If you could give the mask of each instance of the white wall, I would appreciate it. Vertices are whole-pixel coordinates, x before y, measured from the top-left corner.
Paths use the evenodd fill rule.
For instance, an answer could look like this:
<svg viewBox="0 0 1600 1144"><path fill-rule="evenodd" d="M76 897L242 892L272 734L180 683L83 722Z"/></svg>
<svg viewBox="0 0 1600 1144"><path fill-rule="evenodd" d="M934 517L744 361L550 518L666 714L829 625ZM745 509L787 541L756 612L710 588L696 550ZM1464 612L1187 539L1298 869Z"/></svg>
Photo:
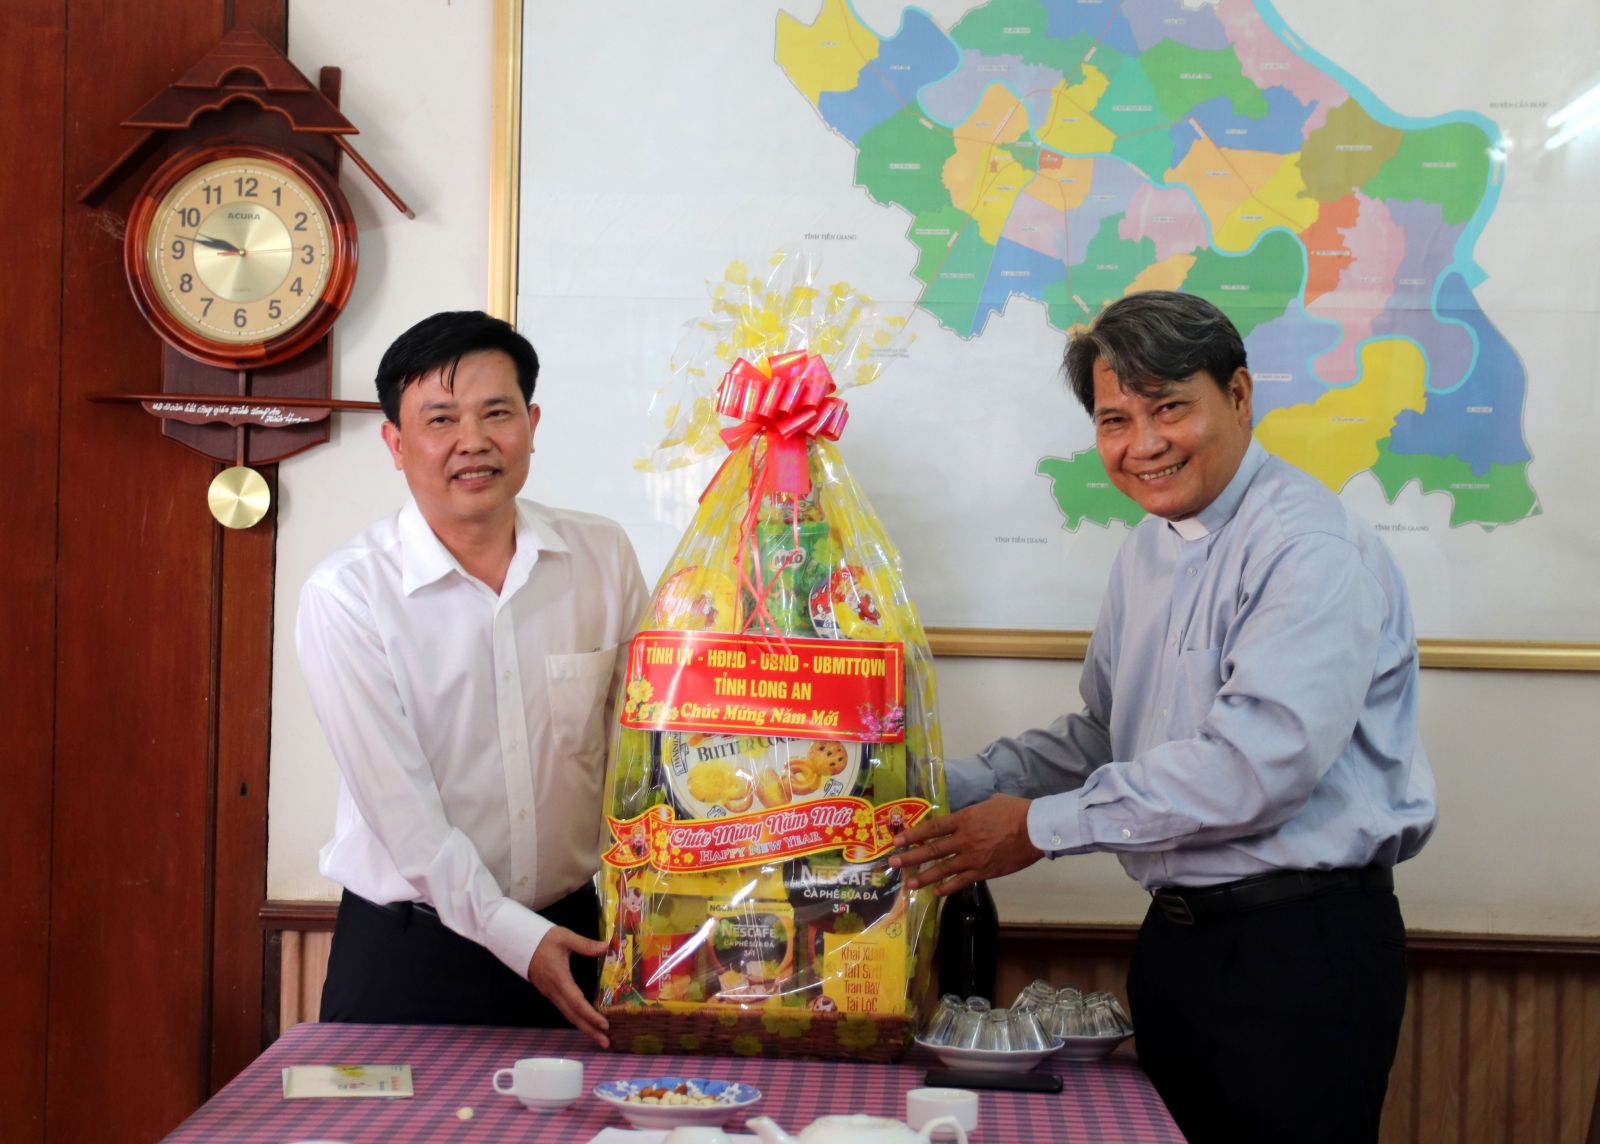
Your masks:
<svg viewBox="0 0 1600 1144"><path fill-rule="evenodd" d="M416 211L416 220L402 219L359 172L347 166L342 182L360 225L361 267L336 337L335 397L371 401L370 378L388 341L420 317L440 309L483 307L486 299L491 7L488 0L299 0L291 5L291 58L308 76L327 64L344 68L343 110L362 131L353 143ZM1600 934L1600 900L1591 879L1600 866L1600 832L1590 819L1600 800L1600 674L1428 671L1423 680L1424 734L1441 789L1442 827L1423 854L1399 871L1403 905L1413 927L1509 933ZM375 415L339 414L330 443L280 465L268 894L279 899L330 899L338 890L317 875L317 850L331 832L337 772L311 712L294 654L293 623L299 586L318 558L400 502L405 488L381 445ZM1076 701L1077 663L972 659L939 662L941 709L947 751L968 752L998 735L1047 721ZM1146 899L1109 855L1044 863L995 886L1003 916L1009 920L1126 921L1141 917ZM552 375L540 381L547 388L582 382ZM528 492L537 498L540 484L537 454ZM540 434L561 433L547 417Z"/></svg>

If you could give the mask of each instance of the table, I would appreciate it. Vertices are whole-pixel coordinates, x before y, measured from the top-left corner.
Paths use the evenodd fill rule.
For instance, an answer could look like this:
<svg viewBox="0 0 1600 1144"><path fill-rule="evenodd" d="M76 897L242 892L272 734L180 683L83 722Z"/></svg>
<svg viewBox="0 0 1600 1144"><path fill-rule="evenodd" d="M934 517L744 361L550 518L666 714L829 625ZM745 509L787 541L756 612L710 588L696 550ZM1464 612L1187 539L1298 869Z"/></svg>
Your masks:
<svg viewBox="0 0 1600 1144"><path fill-rule="evenodd" d="M491 1089L492 1071L527 1056L568 1056L584 1061L586 1089L606 1080L667 1075L736 1079L758 1086L764 1097L750 1115L768 1115L793 1134L826 1113L861 1112L904 1119L904 1093L923 1084L923 1074L938 1061L920 1048L896 1064L677 1056L643 1056L599 1051L577 1032L458 1026L399 1026L305 1023L293 1027L167 1138L170 1144L274 1144L313 1139L380 1144L411 1142L557 1141L561 1144L584 1144L605 1127L628 1127L616 1110L589 1096L558 1112L533 1112ZM1060 1095L982 1091L976 1144L1111 1142L1119 1144L1182 1144L1183 1138L1136 1060L1121 1054L1096 1062L1047 1061L1044 1065L1064 1077ZM298 1064L410 1064L416 1096L409 1098L282 1099L281 1068ZM736 1115L726 1130L743 1131L743 1121ZM471 1120L457 1119L462 1107L474 1109Z"/></svg>

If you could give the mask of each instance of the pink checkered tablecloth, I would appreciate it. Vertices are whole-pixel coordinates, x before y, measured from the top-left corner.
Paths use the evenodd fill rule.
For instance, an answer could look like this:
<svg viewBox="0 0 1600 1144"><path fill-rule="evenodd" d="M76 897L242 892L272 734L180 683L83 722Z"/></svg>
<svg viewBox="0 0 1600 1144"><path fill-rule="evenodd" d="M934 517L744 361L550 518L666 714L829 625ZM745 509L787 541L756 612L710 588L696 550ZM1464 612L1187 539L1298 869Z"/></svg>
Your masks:
<svg viewBox="0 0 1600 1144"><path fill-rule="evenodd" d="M904 1097L938 1061L918 1048L897 1065L602 1053L575 1032L451 1026L387 1026L305 1023L295 1026L166 1139L195 1144L280 1144L311 1139L380 1144L420 1141L452 1142L545 1141L582 1144L606 1127L628 1127L617 1111L590 1096L558 1112L531 1112L491 1089L492 1072L526 1056L569 1056L584 1061L586 1089L607 1080L672 1075L738 1080L758 1087L764 1095L752 1115L767 1115L794 1134L823 1114L857 1112L905 1118ZM1043 1065L1064 1077L1060 1095L981 1090L977 1144L1112 1142L1116 1144L1182 1144L1182 1136L1135 1059L1121 1055L1099 1062L1048 1061ZM282 1099L281 1068L300 1064L410 1064L416 1094L410 1098ZM742 1131L743 1120L735 1116L727 1131ZM464 1106L474 1110L471 1119L457 1118Z"/></svg>

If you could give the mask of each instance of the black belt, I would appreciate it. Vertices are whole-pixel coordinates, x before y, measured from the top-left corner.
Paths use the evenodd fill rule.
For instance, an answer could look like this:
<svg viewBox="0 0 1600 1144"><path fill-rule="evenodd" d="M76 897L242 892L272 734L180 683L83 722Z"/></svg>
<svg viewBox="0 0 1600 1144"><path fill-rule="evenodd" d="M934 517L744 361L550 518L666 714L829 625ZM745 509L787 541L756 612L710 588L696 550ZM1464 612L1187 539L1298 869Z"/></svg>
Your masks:
<svg viewBox="0 0 1600 1144"><path fill-rule="evenodd" d="M1176 924L1189 925L1218 919L1249 911L1348 890L1393 890L1393 867L1369 866L1364 868L1304 871L1285 871L1257 875L1219 885L1189 888L1177 886L1158 888L1152 892L1153 901L1168 919Z"/></svg>
<svg viewBox="0 0 1600 1144"><path fill-rule="evenodd" d="M443 923L433 905L420 901L408 901L384 903L365 898L347 890L344 892L364 904L409 920L414 916L419 916L433 922Z"/></svg>

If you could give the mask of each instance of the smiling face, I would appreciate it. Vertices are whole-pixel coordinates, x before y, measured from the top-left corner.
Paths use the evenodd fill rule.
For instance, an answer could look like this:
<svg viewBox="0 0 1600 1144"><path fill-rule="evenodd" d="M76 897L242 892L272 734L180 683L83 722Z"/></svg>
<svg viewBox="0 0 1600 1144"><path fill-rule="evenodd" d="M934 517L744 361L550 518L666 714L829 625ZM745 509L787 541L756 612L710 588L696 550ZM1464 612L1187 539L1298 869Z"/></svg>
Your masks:
<svg viewBox="0 0 1600 1144"><path fill-rule="evenodd" d="M1113 370L1098 358L1093 365L1095 439L1106 473L1113 484L1148 513L1173 521L1195 516L1219 496L1239 467L1250 442L1252 380L1247 369L1238 368L1224 391L1205 370L1168 386L1161 396L1144 396L1123 388Z"/></svg>
<svg viewBox="0 0 1600 1144"><path fill-rule="evenodd" d="M402 390L398 425L386 421L381 430L397 469L401 470L424 518L447 545L465 531L515 527L515 498L527 478L539 407L524 405L512 359L498 351L482 351L462 356L456 368L453 388L445 387L448 368L433 371Z"/></svg>

